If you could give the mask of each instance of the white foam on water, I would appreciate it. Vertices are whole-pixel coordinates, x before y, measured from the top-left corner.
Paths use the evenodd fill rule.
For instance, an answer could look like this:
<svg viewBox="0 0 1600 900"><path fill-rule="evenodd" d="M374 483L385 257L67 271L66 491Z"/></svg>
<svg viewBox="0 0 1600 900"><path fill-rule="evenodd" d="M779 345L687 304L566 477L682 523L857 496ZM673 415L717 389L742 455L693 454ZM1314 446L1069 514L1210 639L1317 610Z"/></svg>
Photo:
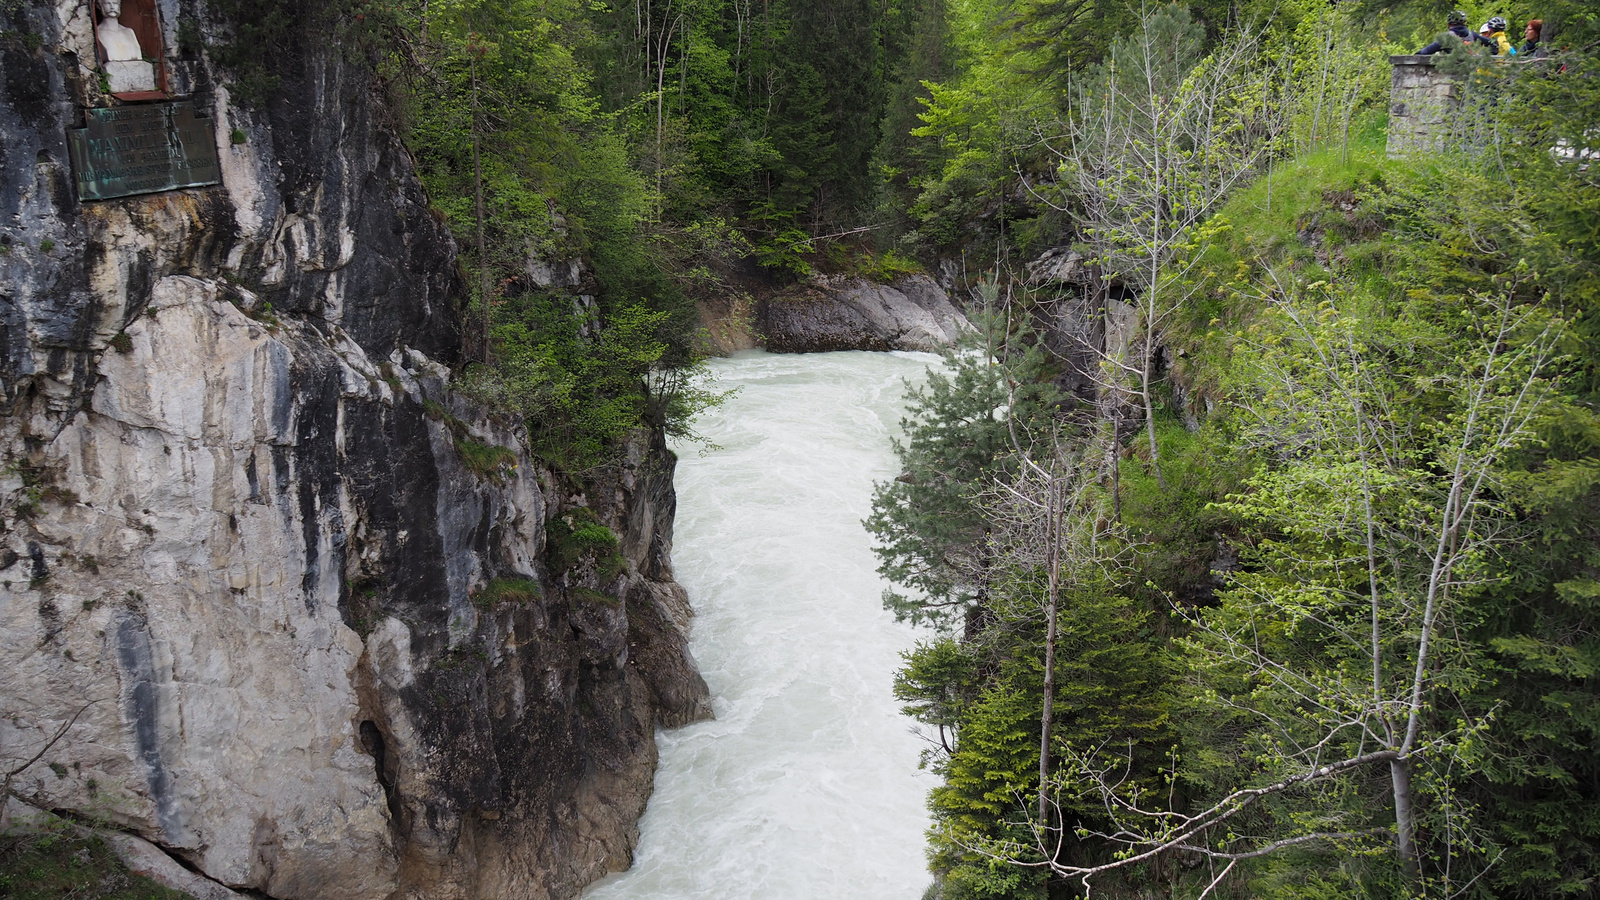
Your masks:
<svg viewBox="0 0 1600 900"><path fill-rule="evenodd" d="M923 744L891 695L893 674L919 634L881 609L882 582L861 520L869 514L872 485L899 472L889 442L903 413L904 378L919 380L939 359L929 354L852 352L798 355L752 352L711 362L719 388L741 388L737 396L698 419L697 428L721 449L680 448L674 558L677 579L687 588L697 611L690 645L713 694L717 719L658 734L661 759L633 868L592 886L584 900L918 900L929 882L925 856L926 794L935 781L916 767Z"/></svg>

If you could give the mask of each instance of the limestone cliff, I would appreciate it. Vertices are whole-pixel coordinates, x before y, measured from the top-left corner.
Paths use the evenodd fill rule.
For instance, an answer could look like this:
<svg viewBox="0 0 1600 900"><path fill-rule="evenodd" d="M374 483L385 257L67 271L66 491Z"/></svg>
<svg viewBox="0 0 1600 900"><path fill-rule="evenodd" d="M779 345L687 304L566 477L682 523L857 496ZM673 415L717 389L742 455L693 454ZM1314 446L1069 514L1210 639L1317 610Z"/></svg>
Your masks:
<svg viewBox="0 0 1600 900"><path fill-rule="evenodd" d="M65 140L87 108L114 105L98 72L89 3L0 5L0 665L0 755L24 756L78 714L60 742L14 786L25 801L144 836L215 882L280 898L559 898L628 861L655 764L653 729L707 715L706 691L686 651L688 605L670 570L673 459L659 439L641 434L620 466L579 486L520 454L482 451L521 445L514 427L481 417L448 393L449 370L460 358L454 243L425 198L365 69L334 50L299 45L282 58L272 99L254 107L231 103L224 76L179 34L226 35L195 0L158 0L168 81L208 118L222 158L222 185L87 203L77 200ZM559 545L576 519L606 524L621 538L616 556Z"/></svg>
<svg viewBox="0 0 1600 900"><path fill-rule="evenodd" d="M768 350L776 352L813 352L837 350L897 350L936 351L953 343L971 325L936 283L926 275L912 275L886 285L851 276L813 276L802 283L763 300L756 309L756 324Z"/></svg>

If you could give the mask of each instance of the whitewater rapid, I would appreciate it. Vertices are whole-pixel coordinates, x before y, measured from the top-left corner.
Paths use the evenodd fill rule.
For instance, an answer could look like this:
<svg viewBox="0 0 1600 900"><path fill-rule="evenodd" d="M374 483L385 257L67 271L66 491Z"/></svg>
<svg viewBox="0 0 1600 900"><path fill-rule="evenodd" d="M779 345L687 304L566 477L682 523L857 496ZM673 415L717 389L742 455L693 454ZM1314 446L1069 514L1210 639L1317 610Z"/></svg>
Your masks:
<svg viewBox="0 0 1600 900"><path fill-rule="evenodd" d="M719 448L679 447L674 561L677 578L687 589L697 611L690 646L713 693L716 719L659 734L660 762L633 867L590 888L583 900L918 900L929 882L924 854L925 796L934 781L916 765L923 745L890 693L900 654L921 636L881 609L882 582L861 521L870 511L872 483L898 474L890 444L903 411L904 378L919 381L938 358L929 354L849 352L791 356L752 352L711 362L719 389L739 388L734 398L699 418L696 429Z"/></svg>

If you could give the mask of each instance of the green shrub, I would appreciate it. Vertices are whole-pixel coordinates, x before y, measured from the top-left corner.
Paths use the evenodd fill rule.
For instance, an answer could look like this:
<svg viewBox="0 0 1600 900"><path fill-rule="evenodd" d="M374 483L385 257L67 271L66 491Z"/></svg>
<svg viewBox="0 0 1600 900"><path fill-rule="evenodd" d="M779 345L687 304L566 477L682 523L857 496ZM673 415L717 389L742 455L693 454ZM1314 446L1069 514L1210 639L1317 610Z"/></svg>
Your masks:
<svg viewBox="0 0 1600 900"><path fill-rule="evenodd" d="M577 588L571 592L571 597L574 602L581 605L586 604L597 604L614 607L620 604L620 600L616 597L602 592L584 588Z"/></svg>
<svg viewBox="0 0 1600 900"><path fill-rule="evenodd" d="M863 275L873 280L886 283L911 275L919 274L923 271L922 266L914 260L890 249L880 254L868 256L863 262Z"/></svg>
<svg viewBox="0 0 1600 900"><path fill-rule="evenodd" d="M437 401L429 399L422 403L423 411L429 418L442 423L451 432L453 443L458 455L466 467L481 478L500 483L519 464L516 450L502 446L485 443L472 436L466 423L450 413L446 407Z"/></svg>
<svg viewBox="0 0 1600 900"><path fill-rule="evenodd" d="M597 522L583 524L572 531L571 539L575 546L584 551L609 552L616 549L618 542L616 535L606 526Z"/></svg>
<svg viewBox="0 0 1600 900"><path fill-rule="evenodd" d="M454 444L458 454L467 468L482 478L500 482L517 464L517 456L514 450L501 446L487 444L466 436L457 434Z"/></svg>
<svg viewBox="0 0 1600 900"><path fill-rule="evenodd" d="M592 557L598 574L605 579L613 578L624 570L625 562L618 551L619 541L614 532L598 520L592 510L585 507L577 507L550 523L548 527L547 553L551 572L558 574L569 571L586 557Z"/></svg>
<svg viewBox="0 0 1600 900"><path fill-rule="evenodd" d="M495 577L480 591L472 595L472 602L481 608L494 609L504 605L528 604L541 598L542 592L538 583L526 577Z"/></svg>
<svg viewBox="0 0 1600 900"><path fill-rule="evenodd" d="M129 872L100 837L81 837L69 832L38 834L18 834L0 837L0 896L13 900L53 900L70 897L93 897L99 900L188 900L187 895L161 886L146 878Z"/></svg>

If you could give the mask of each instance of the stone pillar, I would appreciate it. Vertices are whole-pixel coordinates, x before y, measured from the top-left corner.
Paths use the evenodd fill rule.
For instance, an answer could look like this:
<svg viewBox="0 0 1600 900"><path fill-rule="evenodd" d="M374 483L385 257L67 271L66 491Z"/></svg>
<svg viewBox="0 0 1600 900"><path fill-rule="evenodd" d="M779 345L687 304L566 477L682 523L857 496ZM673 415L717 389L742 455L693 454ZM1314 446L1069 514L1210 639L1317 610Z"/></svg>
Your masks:
<svg viewBox="0 0 1600 900"><path fill-rule="evenodd" d="M1435 152L1444 148L1451 132L1451 117L1462 110L1460 79L1441 71L1433 65L1433 56L1397 55L1389 57L1393 70L1386 153L1391 157L1417 152Z"/></svg>

